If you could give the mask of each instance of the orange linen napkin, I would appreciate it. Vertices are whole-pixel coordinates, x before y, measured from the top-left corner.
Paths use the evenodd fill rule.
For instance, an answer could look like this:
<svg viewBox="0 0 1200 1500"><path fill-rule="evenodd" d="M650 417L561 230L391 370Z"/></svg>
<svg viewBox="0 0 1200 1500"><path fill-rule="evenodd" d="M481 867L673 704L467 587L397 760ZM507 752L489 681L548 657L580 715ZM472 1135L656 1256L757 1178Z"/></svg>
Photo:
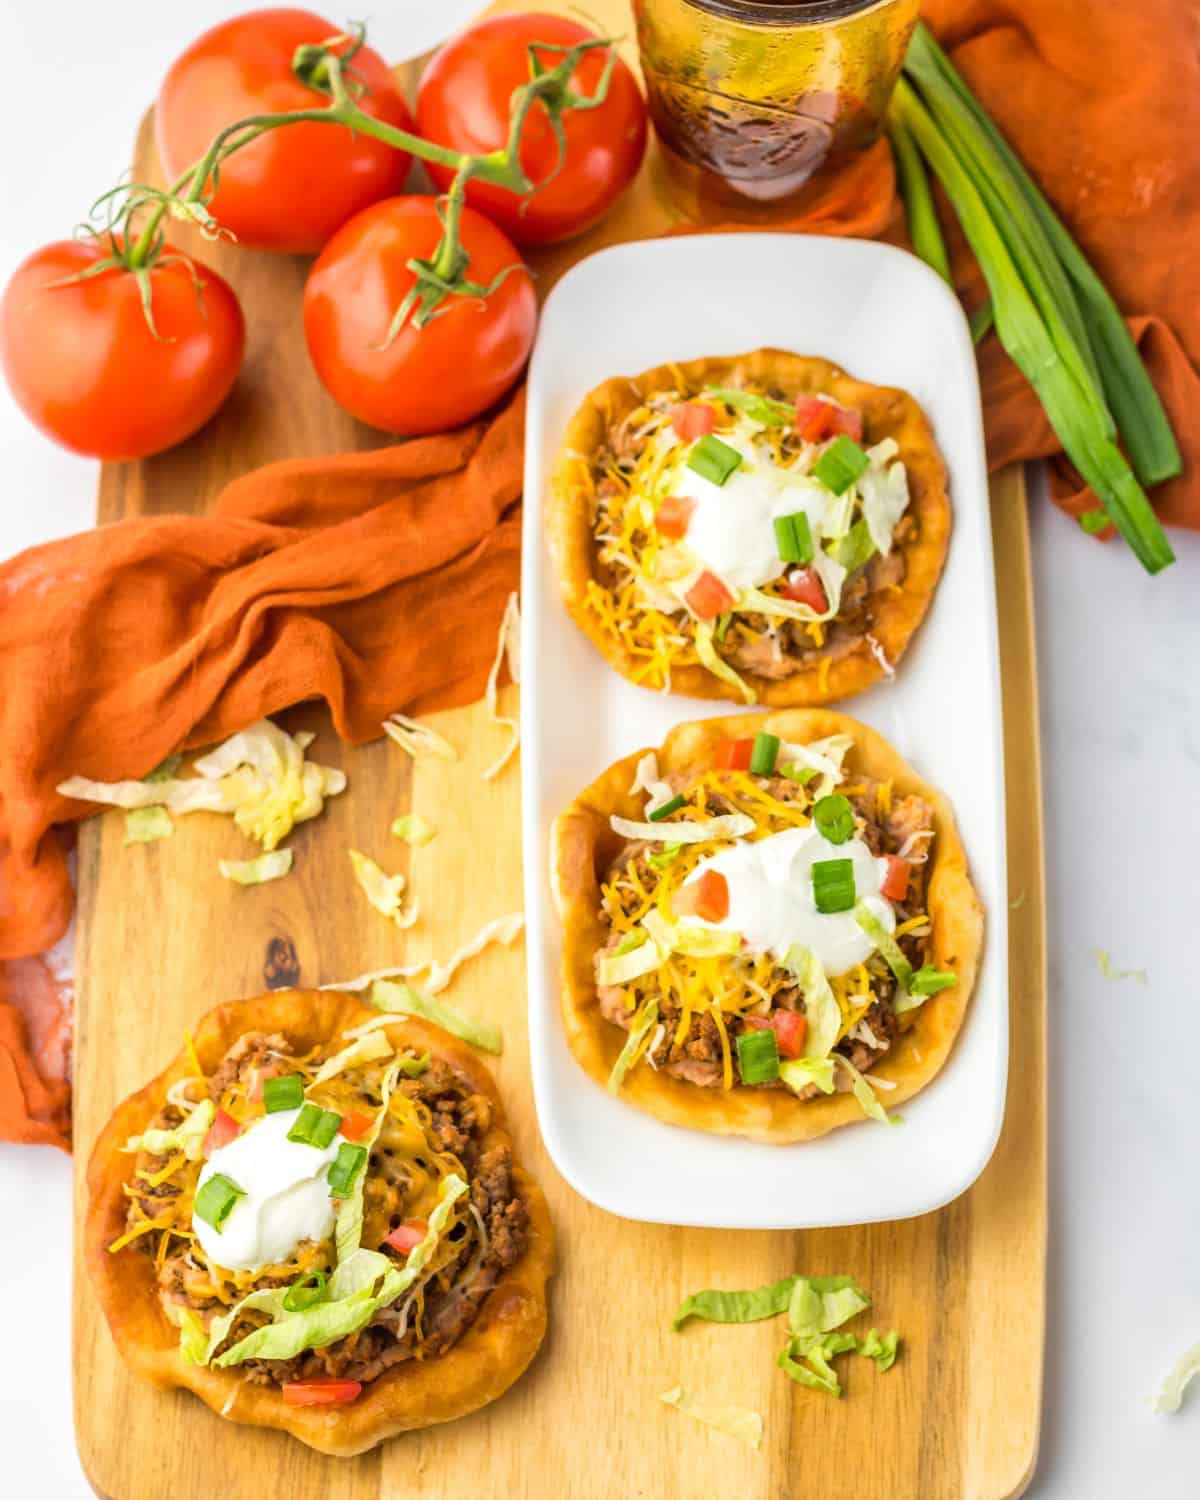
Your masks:
<svg viewBox="0 0 1200 1500"><path fill-rule="evenodd" d="M524 400L519 393L492 421L381 451L275 463L230 484L209 516L132 519L25 552L0 569L0 959L14 959L47 949L65 930L73 900L60 825L95 809L60 798L55 787L72 773L107 781L143 776L173 750L214 742L264 715L308 699L326 699L339 735L354 743L378 736L381 719L396 709L421 713L481 697L507 595L518 586ZM0 1139L65 1143L65 1086L37 1071L23 1015L0 988ZM0 984L27 989L28 974L12 963L0 969Z"/></svg>

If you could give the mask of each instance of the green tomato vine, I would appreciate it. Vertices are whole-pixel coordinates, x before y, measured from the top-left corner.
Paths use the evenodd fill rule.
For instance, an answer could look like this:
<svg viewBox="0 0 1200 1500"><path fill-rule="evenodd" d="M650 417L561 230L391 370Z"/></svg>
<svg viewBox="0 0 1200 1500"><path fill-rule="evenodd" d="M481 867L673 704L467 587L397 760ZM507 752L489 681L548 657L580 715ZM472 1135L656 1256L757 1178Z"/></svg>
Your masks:
<svg viewBox="0 0 1200 1500"><path fill-rule="evenodd" d="M108 242L108 255L70 280L82 280L118 268L136 276L146 321L155 333L150 273L154 266L188 259L167 247L166 220L194 226L209 240L235 237L218 223L209 206L218 186L221 166L230 156L269 131L304 122L344 126L418 158L454 169L451 185L438 202L443 234L433 256L408 260L415 283L394 314L381 347L391 344L408 322L419 328L446 310L452 297L485 298L524 263L517 259L485 286L468 278L469 258L461 239L461 219L468 182L476 179L526 197L537 189L520 165L519 145L529 115L536 107L545 111L558 145L558 171L567 150L563 116L567 111L597 109L606 99L617 55L611 38L592 37L573 44L530 43L530 80L512 95L507 141L502 148L477 156L452 150L377 119L359 107L364 85L352 64L367 35L360 24L349 33L297 48L291 65L296 78L329 102L309 109L251 116L229 125L214 138L204 155L167 188L136 182L119 185L98 199L83 232ZM608 53L594 92L586 95L570 88L572 75L585 55L601 48ZM555 66L547 68L537 53L562 54ZM102 211L106 222L99 228L94 221Z"/></svg>

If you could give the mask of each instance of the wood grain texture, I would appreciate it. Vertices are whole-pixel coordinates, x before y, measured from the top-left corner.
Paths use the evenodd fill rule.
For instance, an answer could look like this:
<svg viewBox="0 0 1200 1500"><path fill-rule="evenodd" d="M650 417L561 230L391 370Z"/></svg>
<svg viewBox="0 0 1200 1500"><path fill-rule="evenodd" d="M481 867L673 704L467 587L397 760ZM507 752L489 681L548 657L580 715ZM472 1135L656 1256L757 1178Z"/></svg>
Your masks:
<svg viewBox="0 0 1200 1500"><path fill-rule="evenodd" d="M530 1092L523 950L490 951L464 972L449 998L503 1024L506 1052L495 1064L520 1156L546 1189L559 1238L562 1269L551 1287L551 1333L530 1371L506 1398L484 1412L347 1462L324 1458L281 1436L224 1425L192 1398L137 1385L124 1370L78 1264L73 1291L76 1430L84 1467L98 1493L116 1500L259 1500L263 1492L343 1500L404 1496L457 1500L657 1497L708 1500L717 1487L744 1500L807 1496L838 1500L1009 1500L1025 1487L1036 1459L1042 1358L1046 1216L1044 947L1035 662L1023 483L1014 472L993 485L1009 797L1010 922L1011 1023L1019 1065L1011 1069L1006 1125L994 1159L973 1189L942 1211L903 1223L799 1234L684 1230L634 1224L605 1215L578 1198L549 1166L539 1135ZM77 1215L88 1150L116 1102L159 1070L178 1048L181 1031L210 1005L278 983L320 984L428 952L444 956L488 918L521 906L519 787L515 765L490 789L479 778L501 741L479 705L437 717L462 759L412 763L384 742L351 751L337 742L322 708L305 706L286 719L319 732L313 755L348 770L350 791L294 833L295 871L282 882L246 890L220 880L216 860L248 853L230 820L198 814L159 844L123 848L121 814L94 819L81 829L75 1120ZM204 247L244 300L251 335L247 360L230 405L187 445L153 461L103 469L99 518L206 509L227 479L271 458L375 445L385 440L340 414L310 373L298 316L304 261ZM782 1326L669 1328L680 1296L705 1286L752 1286L795 1271L852 1273L874 1294L876 1321L903 1330L903 1358L886 1377L867 1361L842 1360L847 1395L840 1403L792 1385L775 1367ZM349 874L347 847L360 847L390 870L406 869L422 902L422 922L404 936L367 907ZM757 1453L662 1406L654 1398L675 1384L759 1409L766 1436ZM616 217L568 254L662 227L644 183ZM392 818L413 807L438 826L435 842L411 853L387 833ZM148 130L139 139L138 177L156 170ZM543 258L548 285L568 257L561 250ZM615 16L618 0L592 0L589 12Z"/></svg>

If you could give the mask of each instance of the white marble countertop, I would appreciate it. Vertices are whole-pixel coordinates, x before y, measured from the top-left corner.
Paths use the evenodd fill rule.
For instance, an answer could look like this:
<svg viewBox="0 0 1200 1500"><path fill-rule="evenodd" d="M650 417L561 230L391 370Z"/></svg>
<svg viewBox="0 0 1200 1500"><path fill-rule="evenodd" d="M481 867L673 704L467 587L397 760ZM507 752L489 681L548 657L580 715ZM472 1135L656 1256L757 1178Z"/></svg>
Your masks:
<svg viewBox="0 0 1200 1500"><path fill-rule="evenodd" d="M1200 887L1200 536L1174 536L1180 564L1155 581L1144 576L1122 547L1093 543L1046 503L1033 508L1048 864L1051 1073L1051 1234L1044 1432L1039 1468L1029 1493L1041 1500L1095 1500L1139 1494L1158 1500L1193 1500L1200 1488L1200 1397L1173 1419L1152 1416L1146 1399L1173 1358L1200 1338L1200 1203L1194 1167L1195 1085L1191 1053L1200 1003L1189 957ZM116 178L155 80L191 36L244 5L224 0L125 0L121 6L85 6L81 0L0 1L8 63L0 106L0 175L8 210L0 221L0 281L33 246L64 235L98 189ZM8 1493L57 1499L91 1494L75 1456L71 1415L69 1162L57 1152L0 1146L0 1288L6 1356L0 1362L0 1426ZM95 466L53 448L29 427L0 389L0 556L92 524ZM371 34L394 59L427 6L420 0L394 0ZM1109 949L1117 966L1146 969L1148 983L1105 981L1095 949ZM475 9L474 0L439 0L438 22ZM1038 796L1038 787L1013 787L1009 796Z"/></svg>

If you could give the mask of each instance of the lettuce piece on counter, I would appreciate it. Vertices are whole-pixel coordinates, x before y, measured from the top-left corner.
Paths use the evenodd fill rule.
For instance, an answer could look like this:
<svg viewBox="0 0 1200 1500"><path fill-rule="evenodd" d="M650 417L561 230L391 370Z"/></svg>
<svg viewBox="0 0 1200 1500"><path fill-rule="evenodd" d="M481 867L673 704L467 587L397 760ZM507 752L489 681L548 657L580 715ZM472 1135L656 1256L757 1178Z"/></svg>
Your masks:
<svg viewBox="0 0 1200 1500"><path fill-rule="evenodd" d="M220 874L226 879L238 884L249 886L268 882L282 878L290 872L293 862L293 851L289 849L279 849L248 861L233 861L221 859L218 863Z"/></svg>
<svg viewBox="0 0 1200 1500"><path fill-rule="evenodd" d="M126 812L124 841L125 846L155 842L174 833L174 825L165 807L159 804L146 807L132 809Z"/></svg>
<svg viewBox="0 0 1200 1500"><path fill-rule="evenodd" d="M424 817L414 814L406 814L395 819L390 827L392 835L413 846L424 846L433 840L436 835L436 829Z"/></svg>
<svg viewBox="0 0 1200 1500"><path fill-rule="evenodd" d="M356 849L349 849L349 855L356 880L372 907L402 930L411 927L418 918L418 907L415 900L405 912L402 899L406 883L403 874L387 875L378 864Z"/></svg>
<svg viewBox="0 0 1200 1500"><path fill-rule="evenodd" d="M410 986L377 979L371 986L368 996L369 1002L378 1009L393 1014L415 1015L429 1021L483 1051L499 1056L503 1049L502 1036L499 1028L490 1022L465 1016L453 1008Z"/></svg>
<svg viewBox="0 0 1200 1500"><path fill-rule="evenodd" d="M1200 1374L1200 1342L1184 1353L1164 1378L1153 1400L1153 1410L1160 1414L1171 1414L1180 1410L1187 1387L1193 1379Z"/></svg>
<svg viewBox="0 0 1200 1500"><path fill-rule="evenodd" d="M410 717L397 713L389 716L382 724L385 734L407 754L414 759L422 755L430 755L451 761L457 760L457 752L452 744L430 726Z"/></svg>
<svg viewBox="0 0 1200 1500"><path fill-rule="evenodd" d="M848 1274L822 1277L796 1277L787 1305L789 1328L794 1338L817 1338L838 1328L871 1305L870 1297Z"/></svg>
<svg viewBox="0 0 1200 1500"><path fill-rule="evenodd" d="M734 1291L704 1290L686 1298L672 1318L672 1328L678 1332L690 1318L719 1323L743 1324L767 1319L787 1311L794 1288L801 1277L789 1276L771 1284L748 1290Z"/></svg>
<svg viewBox="0 0 1200 1500"><path fill-rule="evenodd" d="M893 1367L897 1356L899 1339L897 1331L893 1329L881 1336L875 1328L871 1328L859 1346L858 1351L862 1356L873 1359L882 1373Z"/></svg>
<svg viewBox="0 0 1200 1500"><path fill-rule="evenodd" d="M657 1398L697 1421L713 1427L757 1449L761 1443L763 1432L763 1419L757 1411L734 1405L712 1403L685 1391L682 1386L677 1386Z"/></svg>

